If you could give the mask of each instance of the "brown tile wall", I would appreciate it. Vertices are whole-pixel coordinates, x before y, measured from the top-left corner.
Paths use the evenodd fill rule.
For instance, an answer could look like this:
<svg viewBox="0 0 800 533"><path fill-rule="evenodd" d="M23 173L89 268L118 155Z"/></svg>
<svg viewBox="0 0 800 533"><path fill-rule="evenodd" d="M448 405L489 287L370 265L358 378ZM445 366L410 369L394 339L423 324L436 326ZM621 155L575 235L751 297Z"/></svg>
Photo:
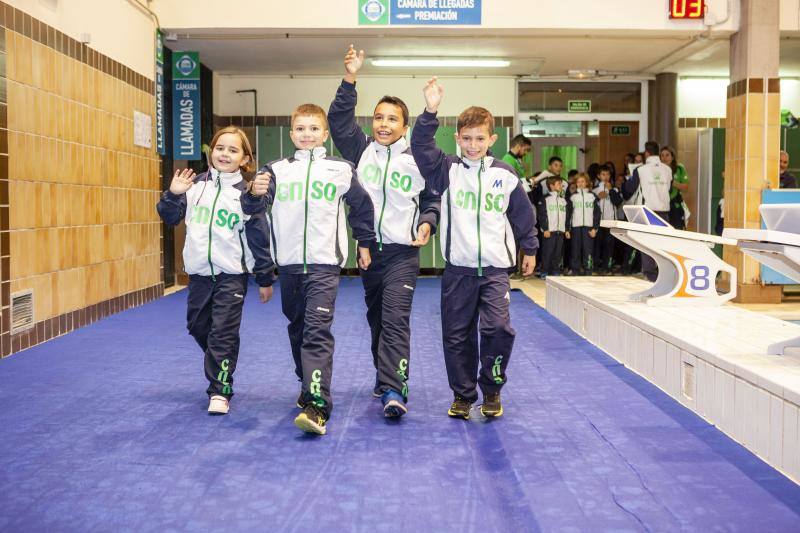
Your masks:
<svg viewBox="0 0 800 533"><path fill-rule="evenodd" d="M160 223L154 208L159 194L159 160L155 150L133 146L133 109L152 114L154 82L17 9L0 3L0 221L0 326L0 354L5 356L124 309L149 301L163 294L160 251ZM10 298L13 293L33 288L35 328L15 335L10 334Z"/></svg>
<svg viewBox="0 0 800 533"><path fill-rule="evenodd" d="M773 188L778 188L780 132L780 96L778 79L750 78L731 83L728 88L726 128L725 187L725 227L760 228L759 208L763 188L768 184ZM759 263L743 254L735 247L725 246L723 260L737 267L741 284L760 284Z"/></svg>

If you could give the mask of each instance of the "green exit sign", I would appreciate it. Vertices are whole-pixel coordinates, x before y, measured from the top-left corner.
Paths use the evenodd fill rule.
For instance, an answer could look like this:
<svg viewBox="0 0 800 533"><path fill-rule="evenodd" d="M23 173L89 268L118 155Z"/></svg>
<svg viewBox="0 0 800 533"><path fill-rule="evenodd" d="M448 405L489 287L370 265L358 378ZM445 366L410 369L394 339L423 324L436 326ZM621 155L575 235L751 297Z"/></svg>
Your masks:
<svg viewBox="0 0 800 533"><path fill-rule="evenodd" d="M579 112L586 113L591 112L591 100L568 100L568 112Z"/></svg>
<svg viewBox="0 0 800 533"><path fill-rule="evenodd" d="M630 125L612 125L610 129L612 136L630 136L631 130Z"/></svg>

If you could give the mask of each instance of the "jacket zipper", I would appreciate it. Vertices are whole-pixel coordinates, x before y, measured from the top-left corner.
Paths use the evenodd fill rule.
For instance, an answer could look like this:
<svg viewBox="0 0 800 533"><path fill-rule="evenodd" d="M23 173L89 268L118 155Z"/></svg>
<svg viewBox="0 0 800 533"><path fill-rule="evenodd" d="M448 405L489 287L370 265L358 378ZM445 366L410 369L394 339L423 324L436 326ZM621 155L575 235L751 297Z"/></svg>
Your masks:
<svg viewBox="0 0 800 533"><path fill-rule="evenodd" d="M378 249L382 252L382 222L384 214L386 202L386 183L389 163L391 158L391 147L387 147L387 161L385 166L382 185L383 193L382 206L378 224Z"/></svg>
<svg viewBox="0 0 800 533"><path fill-rule="evenodd" d="M484 169L484 161L482 157L479 170L478 171L478 188L477 223L478 251L478 276L482 276L482 264L481 259L482 251L480 225L480 212L482 201L482 189L481 176Z"/></svg>
<svg viewBox="0 0 800 533"><path fill-rule="evenodd" d="M582 219L582 226L585 227L585 210L586 210L584 193L582 189L581 192L581 201L582 209L581 207Z"/></svg>
<svg viewBox="0 0 800 533"><path fill-rule="evenodd" d="M304 222L303 249L303 273L307 275L307 237L308 215L308 205L310 173L311 167L314 159L313 154L313 147L310 151L310 157L307 172L304 197L305 201Z"/></svg>
<svg viewBox="0 0 800 533"><path fill-rule="evenodd" d="M209 224L208 239L208 260L210 267L212 280L215 282L216 280L212 258L211 248L212 246L212 230L215 216L215 210L217 201L221 191L220 179L218 174L216 181L217 190L213 204L212 202L211 217Z"/></svg>

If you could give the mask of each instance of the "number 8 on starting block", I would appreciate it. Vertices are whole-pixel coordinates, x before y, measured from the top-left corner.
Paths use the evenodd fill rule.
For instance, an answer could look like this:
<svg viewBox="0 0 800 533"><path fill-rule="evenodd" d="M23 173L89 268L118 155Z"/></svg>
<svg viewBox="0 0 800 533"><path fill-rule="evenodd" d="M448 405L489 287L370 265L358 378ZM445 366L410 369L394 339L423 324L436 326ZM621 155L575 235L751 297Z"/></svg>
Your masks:
<svg viewBox="0 0 800 533"><path fill-rule="evenodd" d="M654 284L646 289L630 296L631 300L645 302L650 305L719 305L736 297L737 270L713 254L712 247L716 244L736 245L736 241L732 239L686 231L676 230L653 211L644 206L623 206L628 221L602 221L601 226L610 228L612 235L654 259L658 267L658 276ZM727 293L719 294L716 283L719 272L727 272L730 277L730 288Z"/></svg>

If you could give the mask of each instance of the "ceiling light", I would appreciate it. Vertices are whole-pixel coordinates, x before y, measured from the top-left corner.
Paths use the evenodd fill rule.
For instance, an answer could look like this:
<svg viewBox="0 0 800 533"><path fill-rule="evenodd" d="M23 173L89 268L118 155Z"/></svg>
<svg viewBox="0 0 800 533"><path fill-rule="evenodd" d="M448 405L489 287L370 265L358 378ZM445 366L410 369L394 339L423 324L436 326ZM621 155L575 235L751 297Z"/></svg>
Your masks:
<svg viewBox="0 0 800 533"><path fill-rule="evenodd" d="M424 57L420 58L375 58L371 59L371 65L378 67L471 67L496 68L508 67L511 63L507 60L484 58L437 58Z"/></svg>
<svg viewBox="0 0 800 533"><path fill-rule="evenodd" d="M568 70L568 74L569 78L582 79L591 79L597 77L599 73L597 70L591 69L572 69Z"/></svg>

